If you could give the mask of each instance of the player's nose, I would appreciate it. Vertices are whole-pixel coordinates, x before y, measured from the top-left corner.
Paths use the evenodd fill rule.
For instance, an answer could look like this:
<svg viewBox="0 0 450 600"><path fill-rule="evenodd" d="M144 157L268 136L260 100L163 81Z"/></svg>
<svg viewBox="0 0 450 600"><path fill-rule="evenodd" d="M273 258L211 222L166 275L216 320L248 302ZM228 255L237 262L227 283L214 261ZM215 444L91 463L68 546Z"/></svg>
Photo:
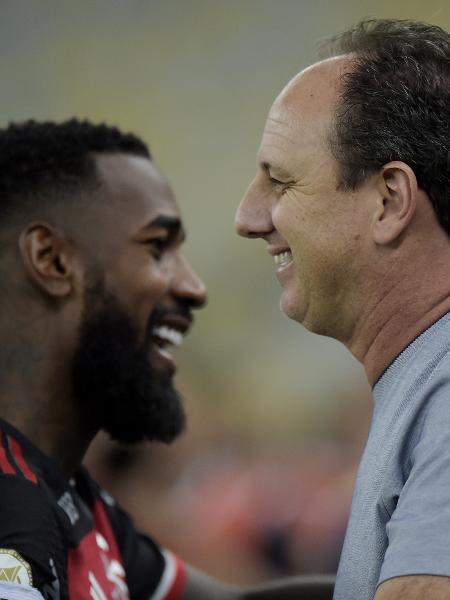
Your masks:
<svg viewBox="0 0 450 600"><path fill-rule="evenodd" d="M180 299L182 299L192 307L196 308L200 308L206 305L208 299L206 286L202 279L199 277L185 257L179 255L179 258L176 273L172 281L172 292Z"/></svg>

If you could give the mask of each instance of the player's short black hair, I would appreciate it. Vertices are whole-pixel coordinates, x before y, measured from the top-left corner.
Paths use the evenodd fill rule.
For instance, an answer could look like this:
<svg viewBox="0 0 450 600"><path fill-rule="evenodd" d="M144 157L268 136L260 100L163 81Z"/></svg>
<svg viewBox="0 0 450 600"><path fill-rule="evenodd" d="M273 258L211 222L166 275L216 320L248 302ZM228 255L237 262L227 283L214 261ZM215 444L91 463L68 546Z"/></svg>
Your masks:
<svg viewBox="0 0 450 600"><path fill-rule="evenodd" d="M407 20L372 20L364 21L332 40L332 55L352 54L354 59L343 79L331 140L331 146L340 168L340 184L343 189L355 189L368 176L390 161L397 160L405 162L414 170L420 187L428 194L441 225L450 234L450 35L438 26Z"/></svg>
<svg viewBox="0 0 450 600"><path fill-rule="evenodd" d="M94 158L95 154L124 153L151 159L150 151L145 143L134 134L121 132L118 128L102 124L93 124L86 120L71 119L60 123L29 120L21 123L13 123L0 130L0 225L2 219L23 209L58 197L60 199L79 190L92 188L98 184Z"/></svg>

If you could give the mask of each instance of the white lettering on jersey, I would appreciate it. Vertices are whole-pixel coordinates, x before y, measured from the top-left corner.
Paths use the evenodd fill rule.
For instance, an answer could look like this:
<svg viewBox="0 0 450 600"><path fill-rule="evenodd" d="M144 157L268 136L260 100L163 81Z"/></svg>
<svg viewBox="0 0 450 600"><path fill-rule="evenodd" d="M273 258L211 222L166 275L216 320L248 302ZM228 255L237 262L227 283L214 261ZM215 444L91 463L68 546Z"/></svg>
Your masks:
<svg viewBox="0 0 450 600"><path fill-rule="evenodd" d="M106 596L99 583L92 572L89 572L89 581L91 585L90 590L90 594L92 599L95 600L108 600Z"/></svg>
<svg viewBox="0 0 450 600"><path fill-rule="evenodd" d="M125 579L125 571L120 562L115 559L110 559L106 553L110 550L109 544L105 538L101 533L96 532L95 536L97 545L101 551L100 554L105 570L106 578L113 584L114 588L111 595L113 600L129 600L128 588ZM92 576L96 583L96 587L94 587L97 593L104 593L94 576L92 573ZM90 575L91 586L92 585L91 574Z"/></svg>
<svg viewBox="0 0 450 600"><path fill-rule="evenodd" d="M121 564L117 560L113 559L107 564L105 563L106 574L107 578L110 582L114 584L115 588L112 594L114 600L129 600L128 588L125 581L125 572Z"/></svg>

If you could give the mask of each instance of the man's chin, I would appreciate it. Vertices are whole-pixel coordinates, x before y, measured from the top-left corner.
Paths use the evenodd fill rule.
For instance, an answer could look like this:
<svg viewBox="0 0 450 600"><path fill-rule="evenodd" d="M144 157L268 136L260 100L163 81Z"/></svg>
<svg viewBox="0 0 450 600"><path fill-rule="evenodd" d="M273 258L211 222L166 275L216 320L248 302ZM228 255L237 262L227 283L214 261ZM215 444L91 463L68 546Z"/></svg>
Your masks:
<svg viewBox="0 0 450 600"><path fill-rule="evenodd" d="M304 315L301 312L299 308L299 303L298 299L294 297L286 291L283 291L280 301L280 309L283 314L290 319L302 324Z"/></svg>

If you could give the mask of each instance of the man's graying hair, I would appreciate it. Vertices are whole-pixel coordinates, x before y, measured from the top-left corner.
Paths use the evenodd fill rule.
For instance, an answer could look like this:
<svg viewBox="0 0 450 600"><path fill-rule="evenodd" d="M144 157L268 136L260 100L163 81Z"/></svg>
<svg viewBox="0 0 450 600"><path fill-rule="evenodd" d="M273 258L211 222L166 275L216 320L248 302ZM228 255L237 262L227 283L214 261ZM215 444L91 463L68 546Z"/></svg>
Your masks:
<svg viewBox="0 0 450 600"><path fill-rule="evenodd" d="M403 161L414 170L419 186L429 196L441 225L450 235L450 35L439 27L423 23L403 20L365 20L353 28L331 40L331 55L353 54L355 59L348 72L344 75L331 138L331 148L340 168L340 189L356 189L370 175L392 160Z"/></svg>

